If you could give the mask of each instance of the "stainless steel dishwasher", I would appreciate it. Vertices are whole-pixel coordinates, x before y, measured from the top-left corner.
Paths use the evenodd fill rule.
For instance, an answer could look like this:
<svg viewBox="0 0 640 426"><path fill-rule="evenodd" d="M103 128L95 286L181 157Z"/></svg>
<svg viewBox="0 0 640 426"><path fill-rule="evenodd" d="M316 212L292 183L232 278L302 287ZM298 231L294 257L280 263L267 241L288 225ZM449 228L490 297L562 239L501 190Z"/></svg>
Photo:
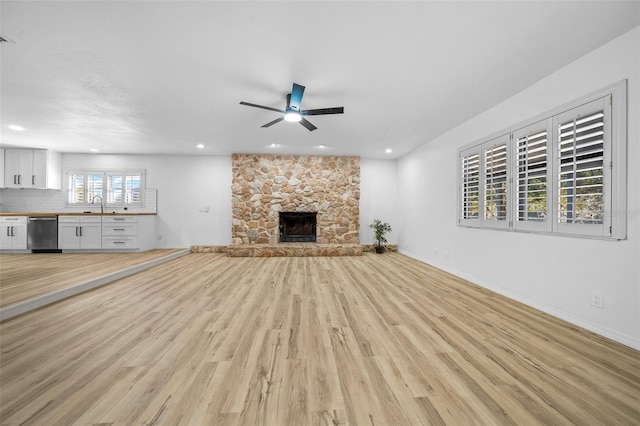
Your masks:
<svg viewBox="0 0 640 426"><path fill-rule="evenodd" d="M40 252L61 252L58 249L58 220L57 216L44 216L42 217L29 217L28 220L27 232L28 236L27 243L27 248L35 253Z"/></svg>

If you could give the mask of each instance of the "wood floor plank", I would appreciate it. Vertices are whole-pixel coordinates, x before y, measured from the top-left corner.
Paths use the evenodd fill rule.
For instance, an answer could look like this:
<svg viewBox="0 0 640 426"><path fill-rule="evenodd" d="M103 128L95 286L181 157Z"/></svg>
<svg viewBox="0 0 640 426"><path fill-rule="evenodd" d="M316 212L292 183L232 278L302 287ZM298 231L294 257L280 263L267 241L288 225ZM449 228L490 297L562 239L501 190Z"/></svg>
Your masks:
<svg viewBox="0 0 640 426"><path fill-rule="evenodd" d="M61 290L102 277L129 267L145 263L181 251L173 249L159 249L136 253L63 253L0 254L0 307L4 307L36 297Z"/></svg>
<svg viewBox="0 0 640 426"><path fill-rule="evenodd" d="M277 425L331 425L556 424L640 424L640 353L397 253L368 254L355 258L228 258L221 254L190 254L91 291L0 323L0 423L4 425L35 424Z"/></svg>

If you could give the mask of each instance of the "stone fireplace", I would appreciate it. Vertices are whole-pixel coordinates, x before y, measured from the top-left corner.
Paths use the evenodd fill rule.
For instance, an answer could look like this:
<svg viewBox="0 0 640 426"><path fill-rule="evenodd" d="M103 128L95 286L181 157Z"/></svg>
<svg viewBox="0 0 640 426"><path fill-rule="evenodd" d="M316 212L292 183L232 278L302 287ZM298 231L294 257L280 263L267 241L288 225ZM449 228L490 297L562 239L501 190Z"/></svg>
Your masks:
<svg viewBox="0 0 640 426"><path fill-rule="evenodd" d="M279 242L316 242L317 213L297 212L279 212Z"/></svg>
<svg viewBox="0 0 640 426"><path fill-rule="evenodd" d="M360 157L347 156L307 156L252 154L232 154L232 244L268 244L275 245L280 242L281 229L280 222L281 213L309 213L315 215L315 242L319 244L359 244Z"/></svg>

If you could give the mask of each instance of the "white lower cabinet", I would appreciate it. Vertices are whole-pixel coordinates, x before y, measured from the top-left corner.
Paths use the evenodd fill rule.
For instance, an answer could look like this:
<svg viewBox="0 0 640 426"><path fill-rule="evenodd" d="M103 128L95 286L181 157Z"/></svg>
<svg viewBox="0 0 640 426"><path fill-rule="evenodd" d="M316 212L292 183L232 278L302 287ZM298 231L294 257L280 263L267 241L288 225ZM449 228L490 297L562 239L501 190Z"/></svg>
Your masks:
<svg viewBox="0 0 640 426"><path fill-rule="evenodd" d="M27 216L8 216L6 217L0 217L0 250L27 250Z"/></svg>
<svg viewBox="0 0 640 426"><path fill-rule="evenodd" d="M138 216L106 216L102 218L102 246L106 249L138 249Z"/></svg>
<svg viewBox="0 0 640 426"><path fill-rule="evenodd" d="M102 249L102 221L100 216L92 216L88 217L82 216L58 216L58 248L62 250L72 250L76 249L93 250Z"/></svg>
<svg viewBox="0 0 640 426"><path fill-rule="evenodd" d="M155 216L151 215L128 215L124 216L102 216L102 248L112 250L145 251L155 248Z"/></svg>
<svg viewBox="0 0 640 426"><path fill-rule="evenodd" d="M94 216L58 216L58 247L62 250L144 251L155 248L155 215L108 215L102 216L96 215Z"/></svg>

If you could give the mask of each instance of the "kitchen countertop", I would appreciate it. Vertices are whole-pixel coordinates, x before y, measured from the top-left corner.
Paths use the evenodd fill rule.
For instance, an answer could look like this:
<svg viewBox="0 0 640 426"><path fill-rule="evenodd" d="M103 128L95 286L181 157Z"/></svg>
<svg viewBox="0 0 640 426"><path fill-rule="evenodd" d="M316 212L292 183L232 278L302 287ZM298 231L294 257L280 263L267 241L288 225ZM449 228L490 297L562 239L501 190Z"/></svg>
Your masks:
<svg viewBox="0 0 640 426"><path fill-rule="evenodd" d="M56 216L130 216L153 215L157 215L157 213L145 213L123 212L119 212L111 213L107 212L103 213L91 212L92 213L74 212L20 212L16 213L0 213L0 217L5 216L26 216L33 217Z"/></svg>

